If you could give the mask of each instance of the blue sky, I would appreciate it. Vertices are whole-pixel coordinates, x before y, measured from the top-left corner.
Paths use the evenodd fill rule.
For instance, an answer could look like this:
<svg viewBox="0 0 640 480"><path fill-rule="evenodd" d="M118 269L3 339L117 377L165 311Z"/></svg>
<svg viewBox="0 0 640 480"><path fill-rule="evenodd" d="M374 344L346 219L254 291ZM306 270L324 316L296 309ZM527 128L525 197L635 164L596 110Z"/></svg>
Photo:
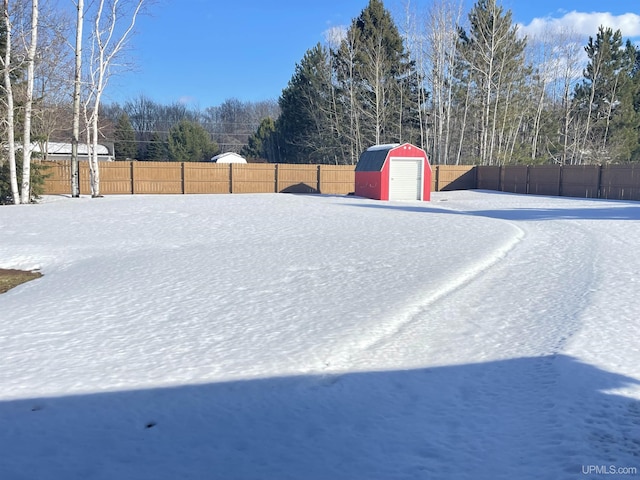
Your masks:
<svg viewBox="0 0 640 480"><path fill-rule="evenodd" d="M306 51L324 40L324 32L332 27L347 26L368 5L368 0L325 0L296 4L288 0L158 0L138 22L136 35L131 39L131 59L136 65L135 71L127 71L113 77L105 95L105 102L123 102L143 95L163 104L183 102L200 109L218 105L231 98L247 101L277 99ZM531 32L549 23L559 23L572 26L587 41L589 35L595 36L599 24L610 23L613 28L620 28L625 35L640 40L640 7L629 5L636 3L623 0L598 1L594 0L503 0L502 5L513 12L514 21L522 24L524 30ZM401 11L407 0L385 0L385 7L394 14ZM431 0L413 0L410 5L419 12L431 4ZM475 2L466 0L466 12Z"/></svg>

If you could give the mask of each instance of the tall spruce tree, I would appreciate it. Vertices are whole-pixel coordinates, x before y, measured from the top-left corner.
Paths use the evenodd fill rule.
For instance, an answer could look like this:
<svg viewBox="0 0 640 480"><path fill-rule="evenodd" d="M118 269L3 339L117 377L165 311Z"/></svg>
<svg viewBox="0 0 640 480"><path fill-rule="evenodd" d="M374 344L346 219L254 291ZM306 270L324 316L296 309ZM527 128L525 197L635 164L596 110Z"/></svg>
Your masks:
<svg viewBox="0 0 640 480"><path fill-rule="evenodd" d="M640 123L637 110L634 105L635 90L637 86L634 77L638 51L628 40L623 46L622 34L620 30L614 31L601 25L595 38L591 37L585 48L589 61L584 71L584 80L576 87L574 97L583 127L581 134L582 142L580 153L581 163L603 163L629 161L638 149L638 130Z"/></svg>
<svg viewBox="0 0 640 480"><path fill-rule="evenodd" d="M209 134L203 127L196 123L188 120L182 120L172 127L169 133L168 142L168 149L171 159L175 161L186 162L192 162L207 161L219 152L218 145L212 141Z"/></svg>
<svg viewBox="0 0 640 480"><path fill-rule="evenodd" d="M331 116L333 111L331 76L328 51L318 43L315 47L306 52L300 64L296 65L295 73L279 99L279 104L281 111L276 127L278 137L282 139L280 147L281 161L289 163L336 163L335 151L338 140L331 128Z"/></svg>
<svg viewBox="0 0 640 480"><path fill-rule="evenodd" d="M168 142L162 138L162 136L157 132L153 132L144 150L144 159L150 161L168 161L172 158L169 153Z"/></svg>
<svg viewBox="0 0 640 480"><path fill-rule="evenodd" d="M120 160L135 159L137 156L137 145L134 131L129 118L125 111L119 117L114 132L114 151L116 160Z"/></svg>
<svg viewBox="0 0 640 480"><path fill-rule="evenodd" d="M410 59L394 21L380 0L370 0L368 5L352 23L344 40L334 54L338 97L341 101L343 123L349 126L344 136L351 144L350 153L357 156L364 149L373 144L403 142L415 142L420 140L419 91L420 79L414 62Z"/></svg>
<svg viewBox="0 0 640 480"><path fill-rule="evenodd" d="M277 163L279 160L275 138L276 125L272 118L268 117L262 120L256 132L248 138L248 143L241 151L241 155L248 158L261 159L266 159L272 163Z"/></svg>
<svg viewBox="0 0 640 480"><path fill-rule="evenodd" d="M276 125L280 161L296 163L355 163L363 150L376 143L420 142L419 87L421 81L414 63L410 59L393 19L380 0L370 0L368 5L352 23L344 38L335 49L328 50L319 44L306 53L279 101L281 114Z"/></svg>

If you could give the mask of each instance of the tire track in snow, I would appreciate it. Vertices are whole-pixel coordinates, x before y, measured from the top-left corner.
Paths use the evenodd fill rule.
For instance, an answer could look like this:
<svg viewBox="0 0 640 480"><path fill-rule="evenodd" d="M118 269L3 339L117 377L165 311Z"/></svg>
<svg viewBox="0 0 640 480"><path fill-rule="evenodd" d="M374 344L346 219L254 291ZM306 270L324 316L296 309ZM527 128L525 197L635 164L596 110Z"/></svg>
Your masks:
<svg viewBox="0 0 640 480"><path fill-rule="evenodd" d="M377 350L390 339L398 336L414 323L421 321L432 305L447 296L459 290L505 259L509 253L523 241L526 235L523 229L510 222L500 221L514 231L512 236L492 250L490 254L469 265L466 269L455 272L435 290L410 302L408 306L390 320L385 322L358 341L355 348L351 342L347 342L348 347L339 354L335 354L324 364L323 371L342 370L349 367L353 362L354 358L361 356L366 352Z"/></svg>
<svg viewBox="0 0 640 480"><path fill-rule="evenodd" d="M487 272L481 281L476 282L467 289L456 293L461 298L471 299L472 318L486 335L482 338L488 346L499 347L500 355L513 357L551 355L561 353L569 338L573 336L580 327L583 313L589 305L598 278L597 267L594 254L597 246L590 230L575 220L564 221L522 222L527 234L527 241L506 262ZM446 304L441 313L441 318L451 309Z"/></svg>
<svg viewBox="0 0 640 480"><path fill-rule="evenodd" d="M471 362L511 357L553 355L561 353L565 345L580 327L581 313L588 307L597 273L593 252L595 245L587 228L575 221L522 222L520 226L509 220L497 220L513 229L514 235L484 258L451 277L436 290L412 302L401 312L355 341L346 342L343 350L335 353L324 366L324 372L366 369L373 367L386 368L398 363L422 365L435 363L441 364L466 358ZM531 290L531 285L540 285L538 277L542 275L546 278L544 291ZM554 244L556 238L563 239L562 243Z"/></svg>

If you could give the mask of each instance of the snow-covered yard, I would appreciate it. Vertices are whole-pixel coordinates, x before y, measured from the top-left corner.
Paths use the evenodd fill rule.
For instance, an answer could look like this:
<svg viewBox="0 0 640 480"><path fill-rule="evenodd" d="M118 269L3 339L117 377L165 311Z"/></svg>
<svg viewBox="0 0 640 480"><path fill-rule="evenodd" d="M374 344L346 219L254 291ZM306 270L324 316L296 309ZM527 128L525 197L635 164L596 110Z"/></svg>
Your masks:
<svg viewBox="0 0 640 480"><path fill-rule="evenodd" d="M179 196L113 196L100 199L47 197L41 205L0 207L0 268L41 269L45 276L0 295L0 480L151 479L367 479L542 479L631 478L640 474L640 213L639 203L513 195L478 191L435 192L430 203L381 202L354 197L274 194Z"/></svg>

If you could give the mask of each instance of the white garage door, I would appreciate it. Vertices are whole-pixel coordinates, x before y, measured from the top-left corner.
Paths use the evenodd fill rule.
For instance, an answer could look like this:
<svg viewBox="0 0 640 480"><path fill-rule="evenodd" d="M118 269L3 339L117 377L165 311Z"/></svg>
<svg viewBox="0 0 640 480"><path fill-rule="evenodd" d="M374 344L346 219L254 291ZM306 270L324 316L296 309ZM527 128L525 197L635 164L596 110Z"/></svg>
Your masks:
<svg viewBox="0 0 640 480"><path fill-rule="evenodd" d="M422 159L410 158L390 158L390 173L389 200L422 200Z"/></svg>

